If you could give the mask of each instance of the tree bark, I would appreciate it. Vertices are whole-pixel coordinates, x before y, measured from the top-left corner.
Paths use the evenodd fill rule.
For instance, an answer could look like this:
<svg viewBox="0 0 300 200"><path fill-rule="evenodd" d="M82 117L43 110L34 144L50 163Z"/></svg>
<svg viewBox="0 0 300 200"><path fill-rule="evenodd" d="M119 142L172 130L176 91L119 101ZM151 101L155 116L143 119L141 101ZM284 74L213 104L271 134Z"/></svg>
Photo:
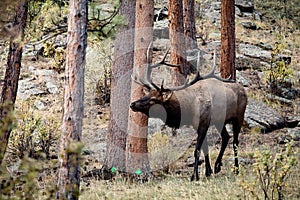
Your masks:
<svg viewBox="0 0 300 200"><path fill-rule="evenodd" d="M127 152L127 171L132 179L132 177L144 180L148 178L150 174L150 167L148 158L147 139L147 133L148 117L144 114L140 112L134 112L130 111L129 114L130 118L129 119L128 129ZM135 34L134 45L135 43L134 56L134 64L133 73L139 72L140 76L143 76L145 70L146 64L146 54L148 45L152 42L153 38L153 22L154 2L151 0L136 0L136 13ZM143 86L137 84L133 81L131 88L131 102L140 98L144 95L143 90ZM152 52L151 50L149 57L151 61Z"/></svg>
<svg viewBox="0 0 300 200"><path fill-rule="evenodd" d="M185 41L186 49L197 49L198 47L196 39L196 34L195 17L194 10L195 4L195 0L184 0L183 11L184 25L184 29Z"/></svg>
<svg viewBox="0 0 300 200"><path fill-rule="evenodd" d="M125 21L125 25L120 30L115 40L114 57L114 64L112 70L111 85L110 118L110 122L107 134L107 145L106 156L103 169L108 169L103 171L108 171L113 172L117 170L122 173L126 171L126 147L127 131L129 110L131 82L131 75L133 66L134 48L134 38L135 16L131 13L135 13L136 0L122 0L120 7L120 13Z"/></svg>
<svg viewBox="0 0 300 200"><path fill-rule="evenodd" d="M235 80L236 78L235 61L235 13L234 0L222 0L221 5L221 69L220 69L222 78L226 78L231 77L231 79Z"/></svg>
<svg viewBox="0 0 300 200"><path fill-rule="evenodd" d="M183 5L182 0L169 0L168 3L169 13L168 17L169 21L169 34L171 50L171 63L177 65L179 65L179 67L173 67L172 76L173 85L181 85L185 80L185 79L187 72L186 68L185 41L184 33L183 14Z"/></svg>
<svg viewBox="0 0 300 200"><path fill-rule="evenodd" d="M198 49L198 47L196 37L195 15L194 9L195 5L195 0L184 0L183 3L183 9L184 27L185 43L187 52L188 52L188 50ZM186 65L187 71L188 73L193 72L197 69L197 66L193 66L193 62L189 62L187 61ZM188 53L187 54L187 56L195 56Z"/></svg>
<svg viewBox="0 0 300 200"><path fill-rule="evenodd" d="M7 146L10 134L12 129L13 121L12 113L14 109L14 106L17 94L19 76L20 74L23 45L22 43L24 36L24 29L25 29L28 10L28 2L24 0L21 4L16 7L14 20L13 25L15 32L10 35L10 39L9 54L8 54L6 70L4 79L4 83L2 88L0 110L0 165L2 162Z"/></svg>
<svg viewBox="0 0 300 200"><path fill-rule="evenodd" d="M80 174L80 157L82 145L80 144L81 138L82 126L84 91L84 69L86 60L87 34L88 0L70 0L69 4L68 23L68 37L65 76L64 107L64 112L62 122L62 132L60 144L60 151L58 177L58 188L57 199L79 199Z"/></svg>

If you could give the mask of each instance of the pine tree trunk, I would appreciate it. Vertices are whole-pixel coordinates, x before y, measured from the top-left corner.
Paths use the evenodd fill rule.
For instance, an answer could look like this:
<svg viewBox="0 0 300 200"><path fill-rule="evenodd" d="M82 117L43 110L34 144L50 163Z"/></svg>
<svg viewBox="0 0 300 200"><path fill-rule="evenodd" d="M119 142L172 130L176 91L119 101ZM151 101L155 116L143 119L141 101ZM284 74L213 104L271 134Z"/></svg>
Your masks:
<svg viewBox="0 0 300 200"><path fill-rule="evenodd" d="M24 29L25 29L28 10L28 3L29 2L25 1L17 7L15 11L15 16L13 24L14 29L16 32L12 33L10 40L9 52L7 60L6 73L5 71L4 83L2 88L0 110L0 165L2 162L7 146L13 123L12 113L14 109L14 106L17 94L19 75L20 75L22 54L23 46L22 42L24 37Z"/></svg>
<svg viewBox="0 0 300 200"><path fill-rule="evenodd" d="M111 96L110 107L111 111L109 128L107 134L107 144L106 157L104 163L104 167L102 172L108 171L113 172L116 170L122 173L126 171L126 147L127 131L129 110L131 82L131 75L133 66L134 46L134 37L135 15L131 14L135 12L136 0L122 0L120 7L120 13L126 22L124 27L120 31L117 36L115 41L114 56L114 64L112 69L111 86Z"/></svg>
<svg viewBox="0 0 300 200"><path fill-rule="evenodd" d="M186 73L187 75L186 65L185 44L183 17L183 5L182 0L169 0L168 3L169 13L168 17L169 21L169 33L170 37L171 55L171 63L177 65L179 65L179 67L173 67L172 76L173 85L180 85L185 81Z"/></svg>
<svg viewBox="0 0 300 200"><path fill-rule="evenodd" d="M187 52L189 50L199 49L198 48L196 37L195 17L194 10L195 4L195 0L184 0L183 3L183 9L184 27L185 43ZM196 71L194 70L198 67L197 66L193 66L193 63L187 61L186 66L188 73L191 72ZM196 56L194 55L188 55L191 56Z"/></svg>
<svg viewBox="0 0 300 200"><path fill-rule="evenodd" d="M82 122L83 114L84 86L84 69L86 60L87 34L88 0L69 0L68 27L68 38L67 51L65 75L64 109L62 124L62 131L60 145L60 151L58 177L58 188L57 199L79 199L80 173L80 157L82 145L81 143Z"/></svg>
<svg viewBox="0 0 300 200"><path fill-rule="evenodd" d="M235 13L234 0L222 0L221 9L221 76L224 78L232 77L230 78L236 80L235 61Z"/></svg>
<svg viewBox="0 0 300 200"><path fill-rule="evenodd" d="M140 112L134 112L130 111L129 118L127 147L127 171L132 179L132 177L135 177L138 179L144 180L148 178L150 174L150 167L148 158L147 139L147 133L148 117L144 114ZM152 42L153 38L153 20L154 4L152 0L137 0L136 7L135 41L134 39L135 46L134 59L134 64L133 73L138 73L143 77L146 65L146 54L148 45ZM143 90L143 86L137 84L133 82L131 89L131 102L140 98L144 95ZM152 57L152 50L149 56Z"/></svg>
<svg viewBox="0 0 300 200"><path fill-rule="evenodd" d="M190 49L194 49L198 48L197 42L196 39L196 32L194 8L195 6L195 0L184 0L183 10L184 26L184 31L186 48L187 50Z"/></svg>

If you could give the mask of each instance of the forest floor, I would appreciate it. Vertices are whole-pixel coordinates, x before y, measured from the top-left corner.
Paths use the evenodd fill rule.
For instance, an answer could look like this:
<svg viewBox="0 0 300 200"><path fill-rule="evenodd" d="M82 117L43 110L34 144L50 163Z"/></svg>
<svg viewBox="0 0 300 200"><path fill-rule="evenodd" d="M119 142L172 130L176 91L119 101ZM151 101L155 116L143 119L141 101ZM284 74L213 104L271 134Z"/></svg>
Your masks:
<svg viewBox="0 0 300 200"><path fill-rule="evenodd" d="M233 175L233 158L232 139L229 143L224 155L222 171L206 179L204 172L204 165L200 165L200 180L196 182L190 182L190 177L194 168L189 167L190 161L193 157L194 146L192 141L182 156L177 160L168 165L167 169L154 171L154 178L146 183L128 182L121 175L117 175L111 180L99 180L95 177L90 177L81 181L81 199L198 199L264 199L264 191L270 199L278 199L278 188L282 187L281 191L285 199L300 199L300 144L299 140L293 143L285 142L285 138L290 140L288 127L264 134L260 133L259 129L243 127L239 139L239 155L241 166L240 175ZM34 62L30 56L24 56L22 63L23 66L20 79L37 84L33 88L47 89L47 82L54 82L58 89L56 93L42 93L23 99L18 98L16 105L16 117L20 123L13 134L18 136L27 131L30 124L34 128L39 118L46 121L47 133L54 132L53 138L47 140L54 142L50 150L51 159L38 158L34 159L26 159L22 162L18 158L22 150L27 151L35 145L27 143L25 147L19 142L27 140L15 137L11 139L9 152L6 157L7 171L10 176L15 177L21 177L26 180L32 179L26 172L35 172L36 166L39 172L33 174L39 176L32 187L32 182L24 183L19 183L17 178L13 190L23 187L23 192L32 190L41 191L34 197L41 200L54 190L49 185L55 185L56 179L57 150L58 136L60 132L60 123L62 112L63 90L63 73L54 72L53 81L48 81L48 76L39 74L41 69L43 74L53 69L51 59L41 58ZM100 105L95 104L95 84L100 77L95 75L102 73L103 69L94 68L95 56L89 49L87 57L88 61L86 71L85 110L84 118L83 135L82 139L85 146L83 153L82 168L83 175L91 170L101 168L105 157L106 141L106 135L109 119L109 108L108 104ZM272 27L281 27L287 51L291 52L292 61L290 65L294 72L292 76L294 83L293 87L300 91L299 75L300 69L300 32L298 28L293 29L286 27L282 27L283 21L277 23L270 26L271 22L266 22L267 26L260 24L265 29L252 31L237 25L237 43L273 43L277 42L278 34ZM266 103L284 116L291 117L299 117L299 97L294 100L292 105L266 99L266 87L255 85L247 89L247 95ZM220 143L209 146L211 160L213 165L219 151ZM107 49L110 49L111 42L107 42L106 49L101 50L100 54L112 54ZM284 179L280 181L280 177L285 170L289 170ZM1 56L0 65L5 66L6 58ZM0 71L0 81L4 75L4 66ZM250 73L257 70L248 68L244 73ZM42 103L45 107L36 109ZM276 159L280 160L281 164L276 163ZM270 168L265 172L267 164ZM297 164L292 162L295 157ZM204 48L199 42L200 48ZM292 152L288 152L291 146ZM195 137L192 132L191 138ZM215 31L209 29L208 32Z"/></svg>

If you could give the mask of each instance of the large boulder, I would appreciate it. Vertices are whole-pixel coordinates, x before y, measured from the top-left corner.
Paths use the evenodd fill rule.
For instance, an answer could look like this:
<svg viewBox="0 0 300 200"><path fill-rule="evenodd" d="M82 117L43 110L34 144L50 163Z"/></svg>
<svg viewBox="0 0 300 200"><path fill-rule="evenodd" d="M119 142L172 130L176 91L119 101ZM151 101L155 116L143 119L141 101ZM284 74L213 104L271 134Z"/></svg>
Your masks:
<svg viewBox="0 0 300 200"><path fill-rule="evenodd" d="M250 128L256 127L260 128L261 132L264 133L270 132L274 130L286 127L286 122L285 118L282 117L282 115L262 102L251 98L248 98L248 103L245 114L245 121Z"/></svg>

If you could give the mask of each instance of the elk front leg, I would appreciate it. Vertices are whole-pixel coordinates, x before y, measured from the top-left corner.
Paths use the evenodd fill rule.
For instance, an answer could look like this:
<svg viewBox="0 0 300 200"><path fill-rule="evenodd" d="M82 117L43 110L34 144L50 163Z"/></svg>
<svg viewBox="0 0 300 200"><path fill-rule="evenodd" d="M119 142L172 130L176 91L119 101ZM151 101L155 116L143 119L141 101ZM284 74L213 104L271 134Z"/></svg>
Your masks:
<svg viewBox="0 0 300 200"><path fill-rule="evenodd" d="M221 132L222 142L220 151L215 163L214 173L217 173L221 171L222 162L222 158L224 154L224 152L227 146L228 142L230 138L230 137L226 129L225 125L224 125Z"/></svg>
<svg viewBox="0 0 300 200"><path fill-rule="evenodd" d="M206 131L199 131L198 133L196 147L194 153L195 161L194 166L194 170L193 174L191 178L191 180L192 182L195 178L196 176L196 181L200 180L199 179L198 167L200 154L200 150L204 140L206 137L206 133L207 129Z"/></svg>

